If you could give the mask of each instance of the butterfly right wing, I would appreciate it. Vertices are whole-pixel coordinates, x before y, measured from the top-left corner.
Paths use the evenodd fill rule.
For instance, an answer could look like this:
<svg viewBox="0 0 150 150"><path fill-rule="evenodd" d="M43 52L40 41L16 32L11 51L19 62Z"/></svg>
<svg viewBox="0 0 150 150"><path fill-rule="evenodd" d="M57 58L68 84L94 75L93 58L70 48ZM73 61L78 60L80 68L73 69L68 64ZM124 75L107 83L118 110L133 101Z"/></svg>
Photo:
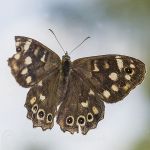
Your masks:
<svg viewBox="0 0 150 150"><path fill-rule="evenodd" d="M100 56L95 56L82 58L78 59L73 62L73 69L77 71L79 76L86 79L86 80L94 91L99 94L100 98L104 101L110 103L116 102L121 100L126 96L128 95L130 91L143 81L145 73L145 64L139 60L128 56L120 55L104 55Z"/></svg>
<svg viewBox="0 0 150 150"><path fill-rule="evenodd" d="M98 122L104 118L104 111L105 107L103 102L101 101L96 93L94 93L90 87L76 72L72 71L69 77L69 78L66 95L65 96L63 99L58 111L57 122L62 130L63 132L68 131L73 134L75 132L79 132L80 128L82 133L82 134L86 134L90 129L95 129L98 123Z"/></svg>
<svg viewBox="0 0 150 150"><path fill-rule="evenodd" d="M47 75L55 70L59 68L61 61L58 55L48 48L39 42L33 39L26 37L21 36L17 36L15 37L16 47L16 51L17 53L10 58L9 57L8 64L11 68L11 71L16 80L21 86L26 87L30 87L35 84L37 83Z"/></svg>

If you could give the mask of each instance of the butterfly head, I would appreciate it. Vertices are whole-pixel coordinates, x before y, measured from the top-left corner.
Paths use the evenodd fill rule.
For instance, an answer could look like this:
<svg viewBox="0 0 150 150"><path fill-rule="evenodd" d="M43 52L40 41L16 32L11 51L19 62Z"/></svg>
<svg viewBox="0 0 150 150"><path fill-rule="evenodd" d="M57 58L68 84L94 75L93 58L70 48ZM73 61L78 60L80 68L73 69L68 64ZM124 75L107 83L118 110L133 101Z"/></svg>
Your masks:
<svg viewBox="0 0 150 150"><path fill-rule="evenodd" d="M70 56L69 56L67 51L66 50L65 55L62 56L62 62L64 62L69 61L70 63Z"/></svg>

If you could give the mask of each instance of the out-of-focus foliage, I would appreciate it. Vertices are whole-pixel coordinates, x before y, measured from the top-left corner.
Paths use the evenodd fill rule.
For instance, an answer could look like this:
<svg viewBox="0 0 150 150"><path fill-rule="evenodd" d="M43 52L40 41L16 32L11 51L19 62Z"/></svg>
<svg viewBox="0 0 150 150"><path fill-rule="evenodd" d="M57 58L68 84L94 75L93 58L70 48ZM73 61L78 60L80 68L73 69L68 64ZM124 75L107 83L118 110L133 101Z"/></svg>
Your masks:
<svg viewBox="0 0 150 150"><path fill-rule="evenodd" d="M150 132L148 135L140 139L136 146L134 146L136 147L132 149L135 150L150 150Z"/></svg>
<svg viewBox="0 0 150 150"><path fill-rule="evenodd" d="M133 27L136 31L136 29L140 29L137 33L145 34L146 32L145 31L149 29L150 21L149 17L150 15L150 10L149 12L150 5L150 1L148 0L138 0L134 1L130 0L114 0L116 1L108 0L102 0L84 1L86 0L80 1L73 1L64 0L66 1L62 1L58 4L51 7L50 2L47 6L49 11L50 16L54 16L55 20L56 20L66 24L65 25L71 24L74 26L81 26L82 24L86 25L87 28L91 28L94 27L94 28L100 24L98 23L109 22L113 23L124 29L131 27ZM146 36L150 36L150 35L146 34Z"/></svg>

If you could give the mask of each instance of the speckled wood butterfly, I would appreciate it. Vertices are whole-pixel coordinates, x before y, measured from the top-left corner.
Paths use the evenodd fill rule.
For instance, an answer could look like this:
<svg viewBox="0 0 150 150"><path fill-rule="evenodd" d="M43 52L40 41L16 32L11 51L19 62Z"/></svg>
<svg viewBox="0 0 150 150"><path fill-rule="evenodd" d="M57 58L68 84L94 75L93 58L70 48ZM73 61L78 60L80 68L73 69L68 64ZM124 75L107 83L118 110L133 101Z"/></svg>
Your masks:
<svg viewBox="0 0 150 150"><path fill-rule="evenodd" d="M27 95L25 106L28 112L27 117L33 121L33 127L40 127L44 130L53 128L54 122L54 118L57 117L56 119L62 131L68 131L72 134L81 130L82 134L86 134L91 129L96 128L98 122L104 118L104 102L109 103L114 103L119 101L129 94L130 91L143 81L145 73L145 65L141 61L131 57L120 55L105 55L80 58L72 62L67 52L66 52L61 61L59 56L51 50L36 40L27 37L17 36L15 37L16 45L16 54L9 58L8 63L11 68L11 71L17 82L22 86L30 89Z"/></svg>

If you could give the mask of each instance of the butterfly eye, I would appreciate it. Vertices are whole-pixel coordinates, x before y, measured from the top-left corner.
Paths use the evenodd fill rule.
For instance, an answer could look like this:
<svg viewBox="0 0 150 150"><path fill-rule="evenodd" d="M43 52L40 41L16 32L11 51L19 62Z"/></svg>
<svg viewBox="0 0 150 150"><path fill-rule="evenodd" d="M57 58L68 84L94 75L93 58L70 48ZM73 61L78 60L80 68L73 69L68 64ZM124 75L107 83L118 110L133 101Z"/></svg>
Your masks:
<svg viewBox="0 0 150 150"><path fill-rule="evenodd" d="M47 120L50 124L53 120L53 115L51 113L47 115Z"/></svg>
<svg viewBox="0 0 150 150"><path fill-rule="evenodd" d="M85 117L84 116L80 116L77 118L77 122L80 126L84 126L85 124Z"/></svg>
<svg viewBox="0 0 150 150"><path fill-rule="evenodd" d="M32 112L35 113L36 113L38 109L38 105L36 103L32 108Z"/></svg>
<svg viewBox="0 0 150 150"><path fill-rule="evenodd" d="M70 126L72 126L74 124L74 120L73 116L68 116L66 119L66 124Z"/></svg>
<svg viewBox="0 0 150 150"><path fill-rule="evenodd" d="M129 67L127 67L124 69L127 74L132 74L133 73L133 69Z"/></svg>
<svg viewBox="0 0 150 150"><path fill-rule="evenodd" d="M92 113L88 113L87 116L87 120L88 122L92 122L94 118L93 117Z"/></svg>
<svg viewBox="0 0 150 150"><path fill-rule="evenodd" d="M39 110L37 116L37 117L39 120L43 120L45 115L45 114L44 110L40 109Z"/></svg>

